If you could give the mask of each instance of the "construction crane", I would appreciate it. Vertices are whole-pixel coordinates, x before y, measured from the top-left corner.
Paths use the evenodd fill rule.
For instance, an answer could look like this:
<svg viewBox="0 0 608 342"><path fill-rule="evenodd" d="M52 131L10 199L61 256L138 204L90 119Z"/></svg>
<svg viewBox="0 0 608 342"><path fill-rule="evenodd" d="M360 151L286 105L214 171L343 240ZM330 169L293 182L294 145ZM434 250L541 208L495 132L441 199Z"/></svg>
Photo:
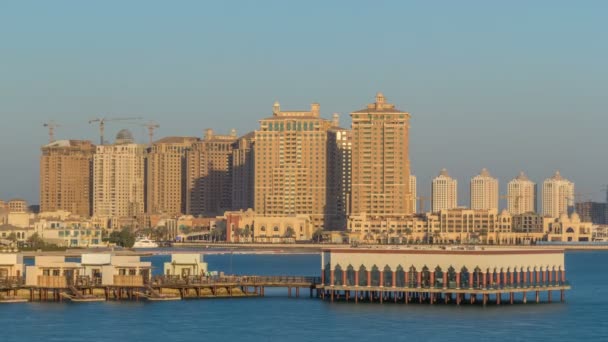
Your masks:
<svg viewBox="0 0 608 342"><path fill-rule="evenodd" d="M129 118L97 118L89 120L89 124L96 122L99 122L100 141L100 145L104 145L104 139L105 123L109 121L120 121L137 120L141 120L144 118L138 117L131 117Z"/></svg>
<svg viewBox="0 0 608 342"><path fill-rule="evenodd" d="M51 143L55 141L54 134L54 132L55 128L60 127L62 126L58 124L51 120L51 121L48 122L43 124L43 128L44 127L48 128L49 136L49 142Z"/></svg>
<svg viewBox="0 0 608 342"><path fill-rule="evenodd" d="M154 130L160 127L160 125L153 121L149 121L148 123L142 125L148 129L149 142L149 146L151 146L153 143Z"/></svg>

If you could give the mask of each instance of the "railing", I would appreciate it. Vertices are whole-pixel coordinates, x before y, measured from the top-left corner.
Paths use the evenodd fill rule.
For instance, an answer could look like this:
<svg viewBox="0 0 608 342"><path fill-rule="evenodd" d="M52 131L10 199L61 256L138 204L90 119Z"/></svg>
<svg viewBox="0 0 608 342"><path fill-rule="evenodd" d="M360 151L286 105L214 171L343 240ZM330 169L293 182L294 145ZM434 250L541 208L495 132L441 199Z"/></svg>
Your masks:
<svg viewBox="0 0 608 342"><path fill-rule="evenodd" d="M320 277L294 276L213 276L209 277L205 276L192 276L188 277L172 276L155 276L152 281L153 285L171 285L175 286L194 285L219 285L228 284L238 286L252 286L273 284L274 285L279 285L304 284L313 286L321 283Z"/></svg>
<svg viewBox="0 0 608 342"><path fill-rule="evenodd" d="M6 289L11 288L19 287L24 285L25 281L25 279L21 277L11 276L13 277L1 277L0 280L0 288Z"/></svg>
<svg viewBox="0 0 608 342"><path fill-rule="evenodd" d="M141 275L114 275L114 286L140 287L143 287L144 283L144 277Z"/></svg>
<svg viewBox="0 0 608 342"><path fill-rule="evenodd" d="M51 276L39 275L37 279L38 281L37 283L38 287L51 288L67 288L68 286L68 278L65 276Z"/></svg>
<svg viewBox="0 0 608 342"><path fill-rule="evenodd" d="M88 287L99 286L103 283L101 277L80 276L78 276L75 280L74 285L77 287Z"/></svg>
<svg viewBox="0 0 608 342"><path fill-rule="evenodd" d="M432 289L455 290L497 290L520 289L548 288L553 287L557 287L570 286L569 281L552 281L550 282L525 282L513 284L488 284L484 286L483 284L466 285L456 286L456 284L451 284L447 287L440 284L431 285L429 284L423 284L421 287L414 284L404 284L393 287L392 284L383 286L384 288L407 289ZM363 288L369 287L366 285L358 285L358 287ZM373 285L372 283L371 287L380 287L377 285ZM347 284L346 286L356 286L356 285ZM343 286L340 284L336 284L333 286ZM330 284L325 286L331 286Z"/></svg>

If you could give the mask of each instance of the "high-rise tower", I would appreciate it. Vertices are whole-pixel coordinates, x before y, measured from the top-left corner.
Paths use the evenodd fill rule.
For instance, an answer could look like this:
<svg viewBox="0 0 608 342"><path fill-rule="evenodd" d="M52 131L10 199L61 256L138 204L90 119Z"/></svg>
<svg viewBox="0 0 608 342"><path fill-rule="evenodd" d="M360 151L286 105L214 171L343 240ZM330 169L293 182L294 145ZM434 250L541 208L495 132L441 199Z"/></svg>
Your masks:
<svg viewBox="0 0 608 342"><path fill-rule="evenodd" d="M439 176L435 177L432 182L432 212L438 212L444 209L452 209L457 207L457 181L450 176L445 168L440 171Z"/></svg>
<svg viewBox="0 0 608 342"><path fill-rule="evenodd" d="M542 200L543 204L543 215L551 217L559 217L563 214L569 214L568 210L574 207L574 183L562 177L559 171L556 171L554 175L543 182L543 196Z"/></svg>
<svg viewBox="0 0 608 342"><path fill-rule="evenodd" d="M508 183L507 198L507 209L510 214L515 215L538 211L537 210L537 195L536 184L527 177L523 171L516 177Z"/></svg>
<svg viewBox="0 0 608 342"><path fill-rule="evenodd" d="M498 210L499 191L498 180L490 175L489 171L487 169L483 168L480 173L471 179L470 186L470 206L472 210L483 209L487 210L494 209Z"/></svg>
<svg viewBox="0 0 608 342"><path fill-rule="evenodd" d="M410 113L399 110L392 104L387 103L383 95L378 92L375 102L363 109L351 113L353 141L352 160L352 192L351 199L352 215L359 215L364 214L377 218L412 215L413 211L410 188L409 131Z"/></svg>

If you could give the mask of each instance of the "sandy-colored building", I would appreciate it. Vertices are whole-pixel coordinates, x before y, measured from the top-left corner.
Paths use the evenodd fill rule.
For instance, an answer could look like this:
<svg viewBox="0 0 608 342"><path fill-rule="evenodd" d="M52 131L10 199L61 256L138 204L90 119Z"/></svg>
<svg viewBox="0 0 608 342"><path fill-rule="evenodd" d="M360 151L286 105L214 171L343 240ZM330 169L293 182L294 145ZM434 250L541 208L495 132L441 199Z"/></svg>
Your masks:
<svg viewBox="0 0 608 342"><path fill-rule="evenodd" d="M433 179L432 184L432 194L431 199L432 203L431 206L434 213L447 209L453 209L457 207L457 180L451 177L445 168L440 171L438 176Z"/></svg>
<svg viewBox="0 0 608 342"><path fill-rule="evenodd" d="M272 116L260 120L260 127L255 133L255 172L254 209L258 215L274 217L302 215L309 215L315 227L324 229L327 213L327 149L328 131L332 125L331 121L320 117L320 104L312 103L310 111L282 111L278 102L274 104Z"/></svg>
<svg viewBox="0 0 608 342"><path fill-rule="evenodd" d="M24 213L28 212L28 202L22 199L12 199L8 201L8 208L10 213Z"/></svg>
<svg viewBox="0 0 608 342"><path fill-rule="evenodd" d="M24 242L33 235L35 231L34 228L28 227L20 227L9 224L2 224L0 227L0 238L6 242L10 241L15 242Z"/></svg>
<svg viewBox="0 0 608 342"><path fill-rule="evenodd" d="M238 138L234 128L229 135L216 135L212 129L206 129L204 139L197 142L187 151L186 158L187 169L186 174L186 213L192 215L214 216L223 214L223 212L232 208L232 146Z"/></svg>
<svg viewBox="0 0 608 342"><path fill-rule="evenodd" d="M22 277L24 274L24 263L22 254L14 253L0 253L0 281L4 280L8 278L17 277Z"/></svg>
<svg viewBox="0 0 608 342"><path fill-rule="evenodd" d="M569 217L566 213L561 214L559 219L548 219L546 222L547 241L572 242L585 242L592 241L593 227L593 223L589 222L582 222L578 214L573 212Z"/></svg>
<svg viewBox="0 0 608 342"><path fill-rule="evenodd" d="M278 216L259 215L251 209L246 211L233 211L225 213L226 237L226 242L260 242L275 243L284 242L307 241L311 240L315 231L314 224L308 215Z"/></svg>
<svg viewBox="0 0 608 342"><path fill-rule="evenodd" d="M97 253L99 254L82 254L81 263L80 275L89 277L94 284L99 284L105 286L124 286L141 287L150 282L151 276L151 262L145 262L141 261L139 256L127 256Z"/></svg>
<svg viewBox="0 0 608 342"><path fill-rule="evenodd" d="M105 247L107 244L102 241L104 228L88 219L84 219L77 216L64 218L56 217L39 218L34 225L36 231L46 242L66 247Z"/></svg>
<svg viewBox="0 0 608 342"><path fill-rule="evenodd" d="M352 179L351 214L356 216L364 214L383 217L408 215L413 213L409 178L410 174L409 143L409 124L410 114L398 109L392 104L387 103L385 97L378 92L374 103L370 104L365 108L351 113L352 123Z"/></svg>
<svg viewBox="0 0 608 342"><path fill-rule="evenodd" d="M166 276L172 276L186 278L192 276L202 276L206 275L208 271L208 267L207 263L203 262L203 257L201 254L183 253L171 255L171 262L164 262L164 270L163 274Z"/></svg>
<svg viewBox="0 0 608 342"><path fill-rule="evenodd" d="M251 132L241 137L239 137L237 141L233 143L232 148L232 210L246 210L254 207L254 174L255 168L254 161L254 157L255 132Z"/></svg>
<svg viewBox="0 0 608 342"><path fill-rule="evenodd" d="M417 188L417 178L414 174L410 174L409 178L410 180L410 192L412 204L411 204L413 211L413 213L417 213L418 209L417 202L418 197ZM423 207L419 209L423 210Z"/></svg>
<svg viewBox="0 0 608 342"><path fill-rule="evenodd" d="M46 288L66 288L75 283L76 280L80 273L81 263L72 262L68 262L64 256L36 256L34 265L30 266L26 266L26 286L34 286Z"/></svg>
<svg viewBox="0 0 608 342"><path fill-rule="evenodd" d="M499 188L498 179L494 178L486 168L483 168L480 173L472 178L470 182L470 208L474 210L480 209L491 210L491 209L498 210L499 202Z"/></svg>
<svg viewBox="0 0 608 342"><path fill-rule="evenodd" d="M543 182L543 192L542 203L543 215L556 218L559 217L563 214L569 214L570 209L573 209L574 205L574 183L562 177L559 171L556 171L554 175Z"/></svg>
<svg viewBox="0 0 608 342"><path fill-rule="evenodd" d="M349 213L349 204L351 188L352 172L352 131L339 127L339 119L338 114L334 114L332 121L332 126L328 133L328 185L327 217L326 229L337 230L345 230L347 225L347 217Z"/></svg>
<svg viewBox="0 0 608 342"><path fill-rule="evenodd" d="M99 217L116 218L126 217L131 218L143 216L145 209L144 185L145 173L145 146L134 142L132 134L127 130L122 130L117 134L115 144L97 146L94 158L94 215Z"/></svg>
<svg viewBox="0 0 608 342"><path fill-rule="evenodd" d="M531 212L536 213L537 211L537 193L536 184L529 179L523 171L516 177L508 183L507 198L507 210L514 215L522 214Z"/></svg>
<svg viewBox="0 0 608 342"><path fill-rule="evenodd" d="M93 158L96 148L90 141L78 140L59 140L46 145L41 148L40 167L40 212L51 212L61 210L65 210L84 217L90 216L92 212L92 174Z"/></svg>
<svg viewBox="0 0 608 342"><path fill-rule="evenodd" d="M201 140L199 138L191 137L167 137L154 142L147 152L147 191L146 198L147 204L146 209L148 214L160 214L179 215L186 213L186 196L187 192L186 181L186 154L193 144Z"/></svg>

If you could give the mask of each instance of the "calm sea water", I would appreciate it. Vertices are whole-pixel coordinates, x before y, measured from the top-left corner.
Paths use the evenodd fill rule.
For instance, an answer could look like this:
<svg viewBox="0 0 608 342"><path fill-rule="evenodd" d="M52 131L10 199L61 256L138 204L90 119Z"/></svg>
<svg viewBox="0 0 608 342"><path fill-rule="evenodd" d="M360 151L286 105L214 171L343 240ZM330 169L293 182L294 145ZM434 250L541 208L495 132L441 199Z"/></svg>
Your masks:
<svg viewBox="0 0 608 342"><path fill-rule="evenodd" d="M284 291L267 291L267 298L191 300L159 303L134 302L74 303L35 303L0 305L0 341L186 341L388 341L608 341L608 252L569 252L566 257L567 276L573 285L573 290L567 292L567 303L488 306L463 306L423 305L330 303L304 296L298 299L286 297ZM206 255L210 269L243 274L277 274L319 275L320 255L225 255ZM161 255L150 258L158 271L169 257Z"/></svg>

